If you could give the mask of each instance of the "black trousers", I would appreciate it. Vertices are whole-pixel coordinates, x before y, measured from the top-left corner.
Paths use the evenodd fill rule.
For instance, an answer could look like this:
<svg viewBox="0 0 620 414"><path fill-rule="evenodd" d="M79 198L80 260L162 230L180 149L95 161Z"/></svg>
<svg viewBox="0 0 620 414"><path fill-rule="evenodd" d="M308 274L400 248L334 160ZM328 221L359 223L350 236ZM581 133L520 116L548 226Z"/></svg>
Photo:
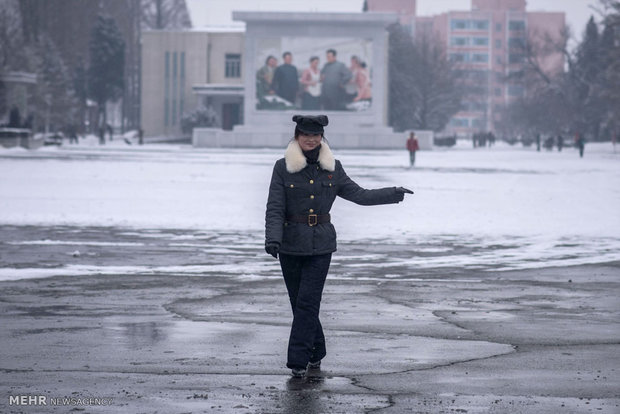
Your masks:
<svg viewBox="0 0 620 414"><path fill-rule="evenodd" d="M410 165L413 166L415 162L415 151L409 151L410 159Z"/></svg>
<svg viewBox="0 0 620 414"><path fill-rule="evenodd" d="M319 318L320 303L325 282L331 260L331 253L327 254L311 256L296 256L284 254L279 255L280 262L293 313L293 321L289 339L287 361L287 368L305 368L308 362L317 362L326 356L325 338Z"/></svg>

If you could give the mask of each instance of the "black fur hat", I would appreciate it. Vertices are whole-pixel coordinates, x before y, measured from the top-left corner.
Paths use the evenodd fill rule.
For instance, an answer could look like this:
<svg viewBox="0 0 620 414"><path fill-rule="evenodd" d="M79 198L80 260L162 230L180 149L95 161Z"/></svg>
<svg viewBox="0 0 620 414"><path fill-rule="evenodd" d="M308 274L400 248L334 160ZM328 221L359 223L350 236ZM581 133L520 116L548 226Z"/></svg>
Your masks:
<svg viewBox="0 0 620 414"><path fill-rule="evenodd" d="M304 133L316 135L325 133L323 127L328 125L328 118L326 115L310 116L298 115L294 115L292 120L297 123L297 128Z"/></svg>

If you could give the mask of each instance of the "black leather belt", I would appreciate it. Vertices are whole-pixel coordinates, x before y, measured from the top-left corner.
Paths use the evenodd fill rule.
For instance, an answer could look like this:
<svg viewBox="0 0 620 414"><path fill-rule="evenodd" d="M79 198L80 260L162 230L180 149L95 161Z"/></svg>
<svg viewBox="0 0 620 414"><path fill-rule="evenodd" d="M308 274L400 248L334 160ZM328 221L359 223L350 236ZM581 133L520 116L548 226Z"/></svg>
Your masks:
<svg viewBox="0 0 620 414"><path fill-rule="evenodd" d="M310 214L308 215L297 215L287 216L286 220L292 222L308 224L310 226L314 226L318 224L326 223L330 223L330 214L323 214L319 215L315 214Z"/></svg>

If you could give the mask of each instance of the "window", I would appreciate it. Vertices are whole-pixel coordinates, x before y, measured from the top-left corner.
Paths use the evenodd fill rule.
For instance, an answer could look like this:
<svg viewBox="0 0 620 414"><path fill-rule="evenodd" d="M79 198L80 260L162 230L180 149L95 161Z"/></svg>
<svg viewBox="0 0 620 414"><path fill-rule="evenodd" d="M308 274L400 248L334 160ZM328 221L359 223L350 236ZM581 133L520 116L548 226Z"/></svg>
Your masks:
<svg viewBox="0 0 620 414"><path fill-rule="evenodd" d="M488 62L489 57L487 53L474 53L472 56L472 62L483 63Z"/></svg>
<svg viewBox="0 0 620 414"><path fill-rule="evenodd" d="M467 62L469 57L469 55L465 53L451 53L449 56L450 60L454 62Z"/></svg>
<svg viewBox="0 0 620 414"><path fill-rule="evenodd" d="M469 125L469 119L465 118L452 118L450 121L450 125L454 127L468 127Z"/></svg>
<svg viewBox="0 0 620 414"><path fill-rule="evenodd" d="M495 96L502 96L502 93L501 88L495 88L494 91Z"/></svg>
<svg viewBox="0 0 620 414"><path fill-rule="evenodd" d="M466 91L468 94L481 96L482 95L486 95L488 90L486 85L470 85L472 86L467 86Z"/></svg>
<svg viewBox="0 0 620 414"><path fill-rule="evenodd" d="M467 46L469 42L468 43L469 39L464 37L451 37L451 46Z"/></svg>
<svg viewBox="0 0 620 414"><path fill-rule="evenodd" d="M484 126L484 120L479 118L474 118L476 119L472 119L472 126L478 128L483 128Z"/></svg>
<svg viewBox="0 0 620 414"><path fill-rule="evenodd" d="M523 86L517 85L509 85L508 88L508 95L512 97L520 97L524 95L524 90Z"/></svg>
<svg viewBox="0 0 620 414"><path fill-rule="evenodd" d="M503 62L502 57L500 56L496 56L496 63L501 65Z"/></svg>
<svg viewBox="0 0 620 414"><path fill-rule="evenodd" d="M473 70L468 70L467 73L468 78L473 80L480 81L484 81L488 79L488 71L484 70L479 70L471 69Z"/></svg>
<svg viewBox="0 0 620 414"><path fill-rule="evenodd" d="M169 125L169 106L170 86L169 82L170 74L170 53L166 51L165 56L165 85L164 108L164 125L167 126Z"/></svg>
<svg viewBox="0 0 620 414"><path fill-rule="evenodd" d="M501 39L496 39L495 41L495 45L496 49L501 49L502 47L502 43Z"/></svg>
<svg viewBox="0 0 620 414"><path fill-rule="evenodd" d="M512 48L524 48L525 44L525 39L523 38L509 38L508 41L508 46Z"/></svg>
<svg viewBox="0 0 620 414"><path fill-rule="evenodd" d="M509 63L511 64L515 64L522 63L524 59L524 57L522 54L512 53L509 56Z"/></svg>
<svg viewBox="0 0 620 414"><path fill-rule="evenodd" d="M502 25L501 23L497 23L496 22L495 27L496 32L501 32L502 30Z"/></svg>
<svg viewBox="0 0 620 414"><path fill-rule="evenodd" d="M488 46L489 42L489 39L486 37L476 37L472 38L472 44L476 46Z"/></svg>
<svg viewBox="0 0 620 414"><path fill-rule="evenodd" d="M489 22L486 20L472 20L471 23L471 29L474 30L488 30L489 26Z"/></svg>
<svg viewBox="0 0 620 414"><path fill-rule="evenodd" d="M180 57L180 70L179 93L179 120L182 116L184 111L184 94L185 72L185 52L181 52Z"/></svg>
<svg viewBox="0 0 620 414"><path fill-rule="evenodd" d="M509 23L508 27L510 31L521 31L525 30L525 21L509 21Z"/></svg>
<svg viewBox="0 0 620 414"><path fill-rule="evenodd" d="M463 111L472 112L485 112L487 108L487 107L486 103L473 101L471 101L463 103L462 108Z"/></svg>
<svg viewBox="0 0 620 414"><path fill-rule="evenodd" d="M172 92L172 106L171 111L172 117L172 125L176 125L177 117L177 79L178 77L177 52L173 52L173 74L172 79L173 83Z"/></svg>
<svg viewBox="0 0 620 414"><path fill-rule="evenodd" d="M459 20L453 19L455 20L451 20L451 29L454 30L465 30L469 28L469 21L467 20Z"/></svg>
<svg viewBox="0 0 620 414"><path fill-rule="evenodd" d="M225 77L230 78L237 78L241 77L241 54L225 54Z"/></svg>

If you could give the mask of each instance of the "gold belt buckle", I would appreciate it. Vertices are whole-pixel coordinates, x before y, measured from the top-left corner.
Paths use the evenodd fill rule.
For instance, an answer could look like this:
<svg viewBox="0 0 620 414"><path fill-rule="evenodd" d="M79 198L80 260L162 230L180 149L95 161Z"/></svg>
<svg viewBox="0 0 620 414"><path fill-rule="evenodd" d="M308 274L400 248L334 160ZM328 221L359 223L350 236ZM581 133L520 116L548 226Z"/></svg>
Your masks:
<svg viewBox="0 0 620 414"><path fill-rule="evenodd" d="M308 225L310 226L314 226L318 224L318 219L317 214L309 214L308 217Z"/></svg>

